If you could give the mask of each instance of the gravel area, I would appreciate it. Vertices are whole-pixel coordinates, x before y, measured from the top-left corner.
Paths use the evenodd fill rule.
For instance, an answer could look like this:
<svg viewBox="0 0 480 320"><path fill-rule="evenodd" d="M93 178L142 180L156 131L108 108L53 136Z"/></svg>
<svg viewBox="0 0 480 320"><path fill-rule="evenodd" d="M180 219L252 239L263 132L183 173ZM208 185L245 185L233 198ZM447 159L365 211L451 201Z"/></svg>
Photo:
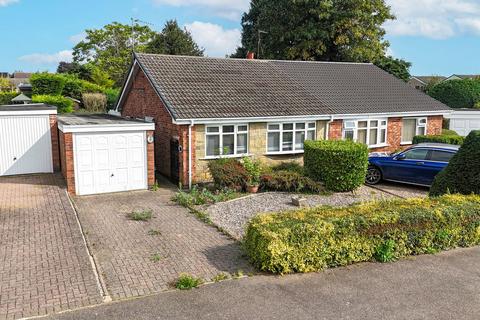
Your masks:
<svg viewBox="0 0 480 320"><path fill-rule="evenodd" d="M261 193L217 204L207 207L200 207L199 209L207 214L216 225L227 231L230 235L239 240L244 236L244 230L249 220L256 215L260 213L284 211L299 208L291 204L292 197L296 194L288 193ZM308 207L313 207L321 205L342 206L346 206L355 203L367 201L394 198L394 195L387 193L365 186L363 186L354 193L336 193L329 195L301 195L307 199Z"/></svg>

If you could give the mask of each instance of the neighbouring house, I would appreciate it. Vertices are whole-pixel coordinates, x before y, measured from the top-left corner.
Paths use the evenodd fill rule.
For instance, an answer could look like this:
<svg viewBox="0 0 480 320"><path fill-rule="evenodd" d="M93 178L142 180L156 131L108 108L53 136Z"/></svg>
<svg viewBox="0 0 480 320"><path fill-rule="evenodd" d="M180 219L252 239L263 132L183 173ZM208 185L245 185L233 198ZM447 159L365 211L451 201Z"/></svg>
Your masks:
<svg viewBox="0 0 480 320"><path fill-rule="evenodd" d="M422 91L426 91L427 87L430 83L435 82L439 83L445 81L447 78L443 76L412 76L408 82L408 84L417 89Z"/></svg>
<svg viewBox="0 0 480 320"><path fill-rule="evenodd" d="M208 161L221 157L234 157L253 156L265 162L272 163L292 160L303 161L303 144L306 139L350 139L367 144L372 151L393 151L410 145L415 134L441 134L443 117L451 112L450 108L406 84L372 64L257 60L249 59L227 59L141 54L134 54L134 60L114 113L126 117L151 120L155 121L155 168L162 174L185 185L209 181Z"/></svg>
<svg viewBox="0 0 480 320"><path fill-rule="evenodd" d="M448 77L443 81L455 80L459 80L474 79L480 79L480 75L476 74L470 75L459 75L455 74Z"/></svg>

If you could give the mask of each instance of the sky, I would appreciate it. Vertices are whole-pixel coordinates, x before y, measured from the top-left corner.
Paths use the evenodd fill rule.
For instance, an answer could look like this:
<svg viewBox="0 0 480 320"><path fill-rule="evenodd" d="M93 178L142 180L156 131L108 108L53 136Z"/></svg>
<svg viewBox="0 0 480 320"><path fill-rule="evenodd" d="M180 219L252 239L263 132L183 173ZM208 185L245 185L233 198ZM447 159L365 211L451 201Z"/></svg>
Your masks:
<svg viewBox="0 0 480 320"><path fill-rule="evenodd" d="M233 52L240 42L241 22L241 14L249 8L249 0L81 0L0 0L0 72L27 71L55 71L59 61L70 61L73 46L84 38L84 29L97 29L113 21L130 24L131 18L138 19L148 23L154 29L160 31L167 20L175 19L192 33L194 39L205 51L208 56L222 57ZM387 39L391 45L388 53L397 58L406 59L414 64L410 72L414 75L480 74L480 0L386 0L398 19L386 23Z"/></svg>

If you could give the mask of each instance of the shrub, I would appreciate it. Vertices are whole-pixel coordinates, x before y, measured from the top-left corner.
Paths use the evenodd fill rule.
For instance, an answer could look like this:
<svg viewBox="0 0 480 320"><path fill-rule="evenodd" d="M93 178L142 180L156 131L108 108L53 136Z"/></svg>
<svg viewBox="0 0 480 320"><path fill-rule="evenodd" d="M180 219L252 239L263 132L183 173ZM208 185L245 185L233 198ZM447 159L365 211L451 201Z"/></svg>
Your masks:
<svg viewBox="0 0 480 320"><path fill-rule="evenodd" d="M442 129L442 135L454 136L458 136L458 133L456 131L447 129Z"/></svg>
<svg viewBox="0 0 480 320"><path fill-rule="evenodd" d="M11 100L17 96L19 95L19 93L12 91L13 92L7 91L5 92L0 92L0 105L7 105L12 103Z"/></svg>
<svg viewBox="0 0 480 320"><path fill-rule="evenodd" d="M480 99L480 80L464 79L466 80L455 80L445 81L435 86L428 91L428 94L434 98L444 103L452 108L473 108Z"/></svg>
<svg viewBox="0 0 480 320"><path fill-rule="evenodd" d="M214 181L216 187L219 189L229 188L234 189L244 188L249 180L249 177L242 163L235 159L229 158L223 158L219 159L213 160L208 163L208 167L211 175Z"/></svg>
<svg viewBox="0 0 480 320"><path fill-rule="evenodd" d="M465 140L464 143L458 152L450 161L447 167L437 175L430 190L430 196L437 196L448 193L473 194L480 194L480 131L472 131Z"/></svg>
<svg viewBox="0 0 480 320"><path fill-rule="evenodd" d="M105 95L106 94L98 93L86 93L82 94L82 99L85 110L89 112L96 113L100 112L102 113L106 112L107 103L107 99Z"/></svg>
<svg viewBox="0 0 480 320"><path fill-rule="evenodd" d="M323 182L325 186L328 190L340 192L352 191L361 186L364 182L368 164L368 149L366 145L350 141L330 141L323 140L319 141L306 141L305 145L304 162L306 174L316 181Z"/></svg>
<svg viewBox="0 0 480 320"><path fill-rule="evenodd" d="M73 101L67 98L61 96L43 95L34 95L32 98L32 102L35 103L44 103L49 105L56 106L59 113L69 113L73 112L73 109L74 105Z"/></svg>
<svg viewBox="0 0 480 320"><path fill-rule="evenodd" d="M276 273L309 272L366 261L378 260L386 262L410 255L425 254L458 247L474 246L480 244L480 196L447 195L442 197L430 199L420 199L394 200L359 204L343 208L320 207L287 212L259 215L252 219L247 228L245 240L245 248L253 264L261 270Z"/></svg>
<svg viewBox="0 0 480 320"><path fill-rule="evenodd" d="M65 85L66 81L65 77L61 75L47 73L43 71L43 73L34 73L30 79L30 82L32 86L32 91L33 95L61 95Z"/></svg>
<svg viewBox="0 0 480 320"><path fill-rule="evenodd" d="M418 136L413 137L413 144L426 143L440 143L458 145L462 145L464 141L465 138L461 136L457 135L422 135Z"/></svg>
<svg viewBox="0 0 480 320"><path fill-rule="evenodd" d="M305 193L321 193L325 191L324 186L320 183L315 181L308 177L303 176L303 175L293 171L274 171L274 172L262 175L261 178L260 189L266 191L300 192Z"/></svg>
<svg viewBox="0 0 480 320"><path fill-rule="evenodd" d="M189 207L195 205L201 205L226 201L237 198L239 194L227 189L218 191L214 193L205 188L201 190L195 185L189 192L179 190L172 199L175 202L185 207Z"/></svg>
<svg viewBox="0 0 480 320"><path fill-rule="evenodd" d="M104 92L107 97L107 108L110 109L114 109L116 105L116 103L120 93L120 91L119 89L111 88L109 89L105 89Z"/></svg>
<svg viewBox="0 0 480 320"><path fill-rule="evenodd" d="M203 283L202 279L193 277L193 276L186 274L181 274L177 281L176 280L175 286L177 289L184 290L189 290L197 287Z"/></svg>
<svg viewBox="0 0 480 320"><path fill-rule="evenodd" d="M242 163L248 175L248 184L257 186L260 182L261 168L261 163L248 157L244 157L242 160Z"/></svg>
<svg viewBox="0 0 480 320"><path fill-rule="evenodd" d="M300 163L293 161L289 161L291 162L283 162L279 164L272 167L272 171L285 171L294 172L298 173L302 175L304 174L304 168Z"/></svg>
<svg viewBox="0 0 480 320"><path fill-rule="evenodd" d="M80 80L74 77L70 76L64 76L65 78L65 83L64 87L62 91L62 95L66 97L70 97L75 99L80 100L82 99L82 95L83 89L82 84Z"/></svg>

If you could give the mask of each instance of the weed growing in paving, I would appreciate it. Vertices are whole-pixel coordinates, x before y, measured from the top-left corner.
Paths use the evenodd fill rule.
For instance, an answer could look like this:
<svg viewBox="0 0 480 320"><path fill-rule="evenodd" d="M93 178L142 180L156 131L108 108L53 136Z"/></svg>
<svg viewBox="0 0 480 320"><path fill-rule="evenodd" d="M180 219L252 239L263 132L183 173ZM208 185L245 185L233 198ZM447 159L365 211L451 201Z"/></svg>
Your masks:
<svg viewBox="0 0 480 320"><path fill-rule="evenodd" d="M220 273L216 275L212 280L214 282L218 282L226 280L230 278L229 274L225 273Z"/></svg>
<svg viewBox="0 0 480 320"><path fill-rule="evenodd" d="M197 187L193 187L190 192L186 192L180 189L178 193L172 198L173 201L185 207L189 207L195 205L201 205L226 201L237 198L242 194L227 189L223 190L219 190L215 192L212 192L205 188L201 190Z"/></svg>
<svg viewBox="0 0 480 320"><path fill-rule="evenodd" d="M127 218L128 218L135 221L147 221L151 219L152 219L153 214L152 210L144 210L142 211L134 211L127 214Z"/></svg>
<svg viewBox="0 0 480 320"><path fill-rule="evenodd" d="M177 289L184 290L189 290L197 287L203 283L203 280L200 278L196 278L190 275L186 274L181 274L177 281L176 280L175 286Z"/></svg>
<svg viewBox="0 0 480 320"><path fill-rule="evenodd" d="M243 277L244 275L244 274L243 270L239 270L233 274L233 278L237 279Z"/></svg>
<svg viewBox="0 0 480 320"><path fill-rule="evenodd" d="M155 181L155 184L151 187L151 191L156 192L160 189L160 184L159 186L158 181Z"/></svg>
<svg viewBox="0 0 480 320"><path fill-rule="evenodd" d="M159 262L162 258L160 254L158 253L156 253L154 254L150 257L150 260L153 262Z"/></svg>
<svg viewBox="0 0 480 320"><path fill-rule="evenodd" d="M152 229L148 231L148 235L154 236L158 236L162 234L161 233L159 230L155 229Z"/></svg>

